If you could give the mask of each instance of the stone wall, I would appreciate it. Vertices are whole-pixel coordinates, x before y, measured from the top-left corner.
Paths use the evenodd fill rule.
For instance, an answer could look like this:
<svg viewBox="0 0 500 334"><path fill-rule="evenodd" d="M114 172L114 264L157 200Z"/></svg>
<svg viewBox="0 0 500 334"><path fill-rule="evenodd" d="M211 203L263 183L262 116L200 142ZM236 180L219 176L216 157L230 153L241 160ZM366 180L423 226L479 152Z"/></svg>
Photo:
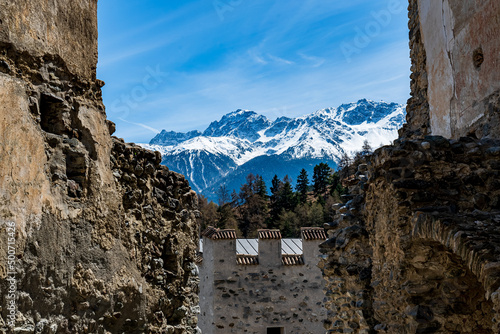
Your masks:
<svg viewBox="0 0 500 334"><path fill-rule="evenodd" d="M25 53L35 57L43 57L49 55L58 55L72 73L87 80L95 80L97 59L97 0L61 1L32 0L28 1L10 1L2 0L0 4L0 44L11 45L20 53Z"/></svg>
<svg viewBox="0 0 500 334"><path fill-rule="evenodd" d="M500 142L488 140L479 141L467 138L456 141L434 136L418 140L400 140L394 145L377 150L366 165L360 165L357 181L351 188L351 200L341 207L336 221L329 225L329 240L321 246L328 257L322 264L327 281L327 294L332 299L327 327L332 332L369 333L374 330L385 333L497 333L500 313L500 267L498 261L500 257L500 185L498 179L500 171ZM345 304L346 297L355 303Z"/></svg>
<svg viewBox="0 0 500 334"><path fill-rule="evenodd" d="M0 331L26 333L101 333L110 332L145 333L196 333L197 275L195 260L198 234L195 219L197 203L196 196L184 178L160 165L161 155L111 137L115 125L106 120L101 94L102 81L96 79L97 47L96 0L80 0L65 2L29 0L25 1L0 1L0 291L6 291L17 286L14 300L2 292L0 301ZM13 300L17 308L13 311L7 308ZM16 253L7 261L13 247Z"/></svg>
<svg viewBox="0 0 500 334"><path fill-rule="evenodd" d="M500 198L499 83L499 38L493 38L500 26L499 1L425 0L410 0L409 13L410 42L412 63L411 97L408 103L407 123L392 146L383 147L357 165L357 172L345 181L350 190L343 203L336 205L337 215L335 221L327 225L329 238L321 247L326 258L320 263L326 282L328 316L324 327L331 333L500 333Z"/></svg>
<svg viewBox="0 0 500 334"><path fill-rule="evenodd" d="M407 109L406 123L400 131L400 135L407 137L420 136L429 134L430 121L429 117L429 106L427 93L428 87L426 51L423 44L418 4L418 0L410 0L409 5L409 40L411 64L411 75L410 92L411 96L407 104Z"/></svg>
<svg viewBox="0 0 500 334"><path fill-rule="evenodd" d="M214 233L205 234L203 248L203 261L200 267L200 301L201 313L199 317L200 327L205 334L216 333L243 333L268 334L267 328L282 328L287 333L314 334L324 332L322 320L327 316L324 306L324 282L321 276L321 271L317 266L319 259L319 244L326 238L321 228L321 238L317 239L302 238L304 255L282 256L281 237L266 238L261 235L259 239L259 256L241 256L236 254L236 234L232 231L218 231ZM222 232L227 235L221 237Z"/></svg>

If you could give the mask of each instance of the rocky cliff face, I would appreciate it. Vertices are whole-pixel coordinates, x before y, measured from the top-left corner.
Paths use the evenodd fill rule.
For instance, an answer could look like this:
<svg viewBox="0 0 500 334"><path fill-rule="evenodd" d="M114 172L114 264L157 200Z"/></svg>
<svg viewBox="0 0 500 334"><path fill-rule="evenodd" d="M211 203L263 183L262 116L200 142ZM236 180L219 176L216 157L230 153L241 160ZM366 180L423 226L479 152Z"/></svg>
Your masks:
<svg viewBox="0 0 500 334"><path fill-rule="evenodd" d="M22 333L100 333L111 332L144 333L196 333L197 273L194 258L197 245L196 196L184 178L160 165L161 155L111 137L115 126L106 119L101 97L102 82L96 79L97 45L96 0L82 0L59 2L31 0L24 2L0 0L0 290L0 329L5 332L14 331ZM17 287L13 298L7 292Z"/></svg>

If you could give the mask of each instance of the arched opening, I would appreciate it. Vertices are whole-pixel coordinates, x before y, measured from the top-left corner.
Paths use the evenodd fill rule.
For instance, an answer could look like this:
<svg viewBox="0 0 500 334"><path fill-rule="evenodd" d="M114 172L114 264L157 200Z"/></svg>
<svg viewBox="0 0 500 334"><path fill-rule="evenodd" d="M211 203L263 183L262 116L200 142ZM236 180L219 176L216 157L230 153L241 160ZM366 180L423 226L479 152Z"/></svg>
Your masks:
<svg viewBox="0 0 500 334"><path fill-rule="evenodd" d="M410 333L456 333L493 334L493 303L485 297L485 289L479 280L467 267L463 260L440 243L424 239L416 239L406 254L405 281L402 288L407 294L407 303L405 311L407 317L406 327Z"/></svg>

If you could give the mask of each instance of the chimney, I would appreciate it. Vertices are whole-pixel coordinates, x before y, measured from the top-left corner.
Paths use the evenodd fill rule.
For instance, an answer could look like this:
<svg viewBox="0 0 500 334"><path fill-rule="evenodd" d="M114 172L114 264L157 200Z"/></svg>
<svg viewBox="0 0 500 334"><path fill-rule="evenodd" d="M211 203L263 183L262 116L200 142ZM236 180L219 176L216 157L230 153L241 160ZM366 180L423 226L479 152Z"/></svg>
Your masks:
<svg viewBox="0 0 500 334"><path fill-rule="evenodd" d="M234 229L221 230L210 226L202 233L203 241L203 261L209 261L213 263L215 271L220 272L227 270L232 270L236 262L236 233Z"/></svg>
<svg viewBox="0 0 500 334"><path fill-rule="evenodd" d="M319 257L321 254L319 250L319 245L327 239L326 233L324 228L316 227L301 227L301 233L303 252L304 260L306 264L311 264L316 265L319 261Z"/></svg>
<svg viewBox="0 0 500 334"><path fill-rule="evenodd" d="M258 245L259 261L259 265L270 268L274 268L278 267L282 265L282 257L281 238L281 234L279 230L258 230L258 236L259 240Z"/></svg>

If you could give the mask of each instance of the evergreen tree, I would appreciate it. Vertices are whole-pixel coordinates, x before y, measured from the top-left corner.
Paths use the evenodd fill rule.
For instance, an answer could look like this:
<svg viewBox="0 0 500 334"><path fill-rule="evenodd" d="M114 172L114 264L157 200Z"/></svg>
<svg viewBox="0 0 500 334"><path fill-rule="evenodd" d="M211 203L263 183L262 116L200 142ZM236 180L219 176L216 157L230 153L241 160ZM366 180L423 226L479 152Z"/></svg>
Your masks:
<svg viewBox="0 0 500 334"><path fill-rule="evenodd" d="M368 155L372 153L372 148L368 141L369 140L365 140L362 147L361 154L362 155Z"/></svg>
<svg viewBox="0 0 500 334"><path fill-rule="evenodd" d="M279 216L277 226L281 230L282 237L287 238L295 238L299 237L300 231L299 220L296 214L292 211L283 211Z"/></svg>
<svg viewBox="0 0 500 334"><path fill-rule="evenodd" d="M330 175L330 178L329 183L332 189L332 191L337 187L340 182L340 177L338 172L336 171Z"/></svg>
<svg viewBox="0 0 500 334"><path fill-rule="evenodd" d="M258 175L257 178L255 185L256 185L256 194L257 194L263 198L267 198L267 188L264 180L263 177Z"/></svg>
<svg viewBox="0 0 500 334"><path fill-rule="evenodd" d="M226 186L221 186L218 192L219 200L223 205L218 207L213 203L208 203L207 199L200 198L200 210L204 219L200 220L200 225L206 226L211 225L221 228L232 228L236 230L239 236L248 237L255 237L259 228L280 228L284 237L300 237L300 227L309 226L321 226L332 219L335 211L331 209L334 203L338 203L343 190L339 173L333 173L330 167L325 162L314 167L313 185L314 191L318 199L312 203L307 203L307 195L309 188L309 181L307 173L303 168L297 179L296 194L290 178L286 175L281 181L276 174L271 181L270 196L267 195L267 189L263 178L258 175L248 174L245 184L241 185L239 192L233 191L229 197Z"/></svg>
<svg viewBox="0 0 500 334"><path fill-rule="evenodd" d="M242 203L246 203L249 198L254 194L255 194L255 190L256 186L255 185L257 178L256 176L251 173L247 175L246 180L247 182L240 187L239 197Z"/></svg>
<svg viewBox="0 0 500 334"><path fill-rule="evenodd" d="M226 203L218 209L220 220L218 224L217 225L218 228L227 229L235 229L238 233L239 231L238 224L237 220L235 216L235 212L230 203Z"/></svg>
<svg viewBox="0 0 500 334"><path fill-rule="evenodd" d="M263 198L256 194L254 194L248 198L245 203L236 208L237 214L238 226L244 238L251 237L255 237L258 229L266 227L265 223L267 218L267 201Z"/></svg>
<svg viewBox="0 0 500 334"><path fill-rule="evenodd" d="M282 210L291 211L296 208L296 198L294 194L293 189L289 180L288 176L286 176L283 183L279 193L279 199L280 205Z"/></svg>
<svg viewBox="0 0 500 334"><path fill-rule="evenodd" d="M272 180L272 185L270 189L271 193L269 207L270 205L270 215L269 220L267 224L268 228L274 228L278 227L277 224L281 210L280 191L282 184L277 175L275 175Z"/></svg>
<svg viewBox="0 0 500 334"><path fill-rule="evenodd" d="M265 227L265 222L267 218L267 199L265 195L261 197L261 194L266 192L262 178L257 175L249 174L247 177L247 182L241 186L239 196L241 203L238 208L239 214L239 227L244 237L255 236L258 229Z"/></svg>
<svg viewBox="0 0 500 334"><path fill-rule="evenodd" d="M309 184L309 182L307 172L305 169L302 169L298 177L297 178L296 191L297 191L299 195L299 199L300 203L306 203L307 201L307 195Z"/></svg>
<svg viewBox="0 0 500 334"><path fill-rule="evenodd" d="M278 193L280 188L281 182L276 174L275 174L272 180L272 185L270 189L271 192L271 196L276 196Z"/></svg>
<svg viewBox="0 0 500 334"><path fill-rule="evenodd" d="M321 164L315 166L314 168L313 181L313 185L314 193L317 195L322 194L326 191L331 170L331 168L325 163L319 163Z"/></svg>
<svg viewBox="0 0 500 334"><path fill-rule="evenodd" d="M216 193L218 197L218 202L219 206L223 206L224 204L228 203L230 199L229 194L229 192L226 185L222 183Z"/></svg>
<svg viewBox="0 0 500 334"><path fill-rule="evenodd" d="M323 227L325 222L324 219L324 210L325 204L321 205L319 201L311 205L307 222L304 226L308 226Z"/></svg>

